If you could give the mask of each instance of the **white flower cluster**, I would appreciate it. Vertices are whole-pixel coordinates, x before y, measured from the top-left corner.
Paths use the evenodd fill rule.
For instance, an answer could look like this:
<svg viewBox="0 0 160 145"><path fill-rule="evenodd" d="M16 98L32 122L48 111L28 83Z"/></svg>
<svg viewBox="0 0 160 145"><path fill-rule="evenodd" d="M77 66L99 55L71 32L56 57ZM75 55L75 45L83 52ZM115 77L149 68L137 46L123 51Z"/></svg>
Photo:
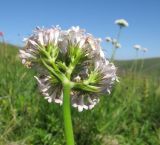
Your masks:
<svg viewBox="0 0 160 145"><path fill-rule="evenodd" d="M86 31L77 27L72 27L67 30L63 30L59 27L55 27L48 29L43 29L37 28L34 32L30 37L26 39L26 45L24 49L20 51L20 56L22 60L22 63L29 67L37 69L39 75L35 77L38 83L39 88L41 92L49 102L53 102L63 104L63 86L61 80L57 77L61 74L66 75L68 71L72 69L70 76L71 81L76 84L71 91L71 100L72 106L78 108L78 111L83 111L83 109L92 109L99 101L99 97L104 94L110 93L112 86L116 79L116 70L115 66L106 59L100 45L100 39L95 39L92 35L85 32ZM88 86L90 86L98 88L98 92L90 91Z"/></svg>
<svg viewBox="0 0 160 145"><path fill-rule="evenodd" d="M112 45L116 48L121 48L122 47L120 43L119 43L117 39L109 37L107 37L105 38L106 42L108 42L112 43Z"/></svg>
<svg viewBox="0 0 160 145"><path fill-rule="evenodd" d="M147 48L143 48L141 45L137 44L135 44L134 46L133 44L133 48L137 51L141 51L144 52L144 53L148 51L148 49Z"/></svg>
<svg viewBox="0 0 160 145"><path fill-rule="evenodd" d="M119 19L115 21L115 24L119 25L121 27L128 27L129 26L128 22L124 19Z"/></svg>
<svg viewBox="0 0 160 145"><path fill-rule="evenodd" d="M148 48L142 48L142 50L144 53L148 51Z"/></svg>

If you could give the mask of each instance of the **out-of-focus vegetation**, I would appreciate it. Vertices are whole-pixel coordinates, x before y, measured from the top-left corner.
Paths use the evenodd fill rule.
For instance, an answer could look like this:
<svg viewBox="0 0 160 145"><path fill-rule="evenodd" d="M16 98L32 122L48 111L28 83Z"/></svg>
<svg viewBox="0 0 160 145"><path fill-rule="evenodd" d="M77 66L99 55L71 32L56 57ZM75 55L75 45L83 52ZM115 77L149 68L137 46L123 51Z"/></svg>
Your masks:
<svg viewBox="0 0 160 145"><path fill-rule="evenodd" d="M114 87L111 95L102 96L99 104L92 110L78 113L76 109L72 108L73 122L74 132L77 145L160 145L160 66L160 58L153 59L148 59L144 60L144 65L141 70L141 60L138 61L136 71L134 68L134 61L119 61L115 63L118 68L120 83L117 83ZM37 86L33 76L36 73L26 68L22 65L18 56L18 49L16 46L0 44L0 145L65 145L65 142L63 128L62 107L53 103L49 104L37 90Z"/></svg>
<svg viewBox="0 0 160 145"><path fill-rule="evenodd" d="M137 72L141 73L143 76L143 74L146 75L155 76L155 77L159 76L160 72L160 58L148 58L144 60L142 59L138 59L137 62ZM125 70L128 71L132 71L132 68L135 66L133 66L136 62L132 60L124 61L126 60L120 60L116 62L117 67L118 65L119 71Z"/></svg>

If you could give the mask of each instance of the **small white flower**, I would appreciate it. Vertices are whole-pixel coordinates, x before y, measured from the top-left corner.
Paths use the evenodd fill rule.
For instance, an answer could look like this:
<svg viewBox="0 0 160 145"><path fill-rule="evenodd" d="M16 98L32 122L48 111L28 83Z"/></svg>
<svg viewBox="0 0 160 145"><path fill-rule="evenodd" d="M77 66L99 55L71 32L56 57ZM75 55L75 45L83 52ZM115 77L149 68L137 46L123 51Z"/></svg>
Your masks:
<svg viewBox="0 0 160 145"><path fill-rule="evenodd" d="M115 45L118 43L117 39L113 38L112 40L112 44Z"/></svg>
<svg viewBox="0 0 160 145"><path fill-rule="evenodd" d="M124 19L119 19L115 21L115 24L119 25L121 27L128 27L129 26L128 22Z"/></svg>
<svg viewBox="0 0 160 145"><path fill-rule="evenodd" d="M63 101L63 94L62 90L60 86L58 88L55 83L54 85L50 82L52 82L51 79L51 77L49 76L44 76L44 75L39 77L35 76L35 77L38 83L39 89L41 92L45 97L45 99L47 99L50 104L53 100L56 104L57 103L61 105Z"/></svg>
<svg viewBox="0 0 160 145"><path fill-rule="evenodd" d="M115 46L115 48L121 48L121 44L120 43L116 43Z"/></svg>
<svg viewBox="0 0 160 145"><path fill-rule="evenodd" d="M138 51L140 51L142 49L141 45L136 44L132 47Z"/></svg>
<svg viewBox="0 0 160 145"><path fill-rule="evenodd" d="M144 53L148 51L148 48L142 48L142 50Z"/></svg>
<svg viewBox="0 0 160 145"><path fill-rule="evenodd" d="M46 98L48 102L51 103L52 102L52 98L48 97L45 97L45 100Z"/></svg>
<svg viewBox="0 0 160 145"><path fill-rule="evenodd" d="M79 82L81 81L81 77L79 75L75 77L74 80L74 81Z"/></svg>
<svg viewBox="0 0 160 145"><path fill-rule="evenodd" d="M106 42L112 42L112 38L111 37L107 37L105 38Z"/></svg>
<svg viewBox="0 0 160 145"><path fill-rule="evenodd" d="M112 45L116 48L121 48L121 44L119 43L117 39L113 38L111 42L112 42Z"/></svg>
<svg viewBox="0 0 160 145"><path fill-rule="evenodd" d="M23 50L19 50L20 52L20 57L24 59L29 58L36 59L36 57L32 54Z"/></svg>

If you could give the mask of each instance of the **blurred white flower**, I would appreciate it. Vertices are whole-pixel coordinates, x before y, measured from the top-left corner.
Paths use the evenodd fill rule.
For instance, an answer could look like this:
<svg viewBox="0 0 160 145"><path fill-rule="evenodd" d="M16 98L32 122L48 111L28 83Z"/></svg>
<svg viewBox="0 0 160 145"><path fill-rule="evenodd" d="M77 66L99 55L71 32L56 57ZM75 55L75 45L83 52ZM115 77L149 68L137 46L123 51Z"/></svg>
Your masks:
<svg viewBox="0 0 160 145"><path fill-rule="evenodd" d="M48 29L42 28L37 28L30 37L26 39L26 45L24 49L20 50L20 56L24 65L28 66L37 70L39 75L35 77L38 83L39 89L48 101L49 103L54 102L59 104L63 104L63 81L66 74L70 73L70 79L74 85L71 91L71 100L72 106L77 108L79 112L84 110L82 109L92 109L99 101L100 96L107 93L110 93L113 83L117 80L116 71L116 67L106 59L104 54L100 45L100 39L95 39L92 35L85 32L86 31L77 27L72 27L67 30L62 30L59 26Z"/></svg>
<svg viewBox="0 0 160 145"><path fill-rule="evenodd" d="M115 48L121 48L121 44L120 43L116 43L115 46Z"/></svg>
<svg viewBox="0 0 160 145"><path fill-rule="evenodd" d="M117 39L113 38L112 40L112 44L115 45L118 43Z"/></svg>
<svg viewBox="0 0 160 145"><path fill-rule="evenodd" d="M129 26L128 22L124 19L117 19L115 22L115 24L119 25L121 27L128 27Z"/></svg>
<svg viewBox="0 0 160 145"><path fill-rule="evenodd" d="M106 42L112 42L112 38L111 37L107 37L105 38Z"/></svg>
<svg viewBox="0 0 160 145"><path fill-rule="evenodd" d="M148 51L148 48L142 48L142 50L144 53Z"/></svg>
<svg viewBox="0 0 160 145"><path fill-rule="evenodd" d="M140 51L142 49L141 45L136 44L132 46L134 47L133 48L138 51Z"/></svg>
<svg viewBox="0 0 160 145"><path fill-rule="evenodd" d="M117 39L113 38L111 42L112 42L112 45L116 48L121 48L121 44L119 43Z"/></svg>

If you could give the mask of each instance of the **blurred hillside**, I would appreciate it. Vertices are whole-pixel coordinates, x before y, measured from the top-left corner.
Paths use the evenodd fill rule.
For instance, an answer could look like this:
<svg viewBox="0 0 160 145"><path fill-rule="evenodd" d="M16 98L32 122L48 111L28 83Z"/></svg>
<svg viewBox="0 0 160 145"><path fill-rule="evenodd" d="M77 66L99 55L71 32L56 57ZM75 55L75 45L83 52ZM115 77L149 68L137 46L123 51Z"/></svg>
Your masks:
<svg viewBox="0 0 160 145"><path fill-rule="evenodd" d="M124 70L128 71L131 70L132 67L134 63L138 63L137 64L137 71L141 71L141 73L143 73L154 76L155 74L155 76L159 76L160 72L160 57L158 58L147 58L143 60L144 59L138 59L137 62L134 61L136 60L122 60L116 61L116 66L119 68L117 69ZM141 64L142 65L143 62L143 68L142 68Z"/></svg>

